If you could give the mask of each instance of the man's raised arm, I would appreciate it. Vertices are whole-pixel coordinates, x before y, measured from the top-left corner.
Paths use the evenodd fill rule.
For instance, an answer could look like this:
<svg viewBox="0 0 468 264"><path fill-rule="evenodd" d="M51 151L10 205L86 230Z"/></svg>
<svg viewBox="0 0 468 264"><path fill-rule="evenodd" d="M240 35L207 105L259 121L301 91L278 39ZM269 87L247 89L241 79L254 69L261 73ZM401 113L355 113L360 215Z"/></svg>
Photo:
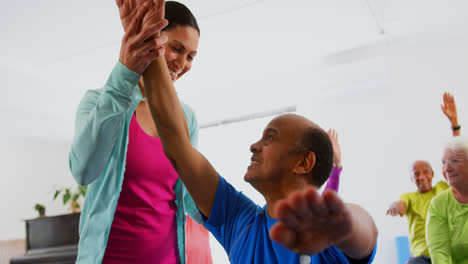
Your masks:
<svg viewBox="0 0 468 264"><path fill-rule="evenodd" d="M191 145L184 114L179 100L172 83L164 56L161 56L154 60L143 74L144 85L149 107L162 142L165 154L170 161L188 190L200 210L206 217L210 216L212 206L216 193L219 180L219 176L208 160L195 149Z"/></svg>

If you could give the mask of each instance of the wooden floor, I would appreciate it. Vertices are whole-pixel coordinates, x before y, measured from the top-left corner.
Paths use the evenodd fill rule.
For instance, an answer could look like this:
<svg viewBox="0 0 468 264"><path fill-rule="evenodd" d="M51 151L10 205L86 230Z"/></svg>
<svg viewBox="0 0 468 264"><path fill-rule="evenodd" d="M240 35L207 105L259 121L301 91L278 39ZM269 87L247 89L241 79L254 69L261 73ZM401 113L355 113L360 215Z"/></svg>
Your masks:
<svg viewBox="0 0 468 264"><path fill-rule="evenodd" d="M23 239L16 239L18 240L14 240L0 241L0 264L9 264L10 258L19 256L23 256L25 253L25 240Z"/></svg>

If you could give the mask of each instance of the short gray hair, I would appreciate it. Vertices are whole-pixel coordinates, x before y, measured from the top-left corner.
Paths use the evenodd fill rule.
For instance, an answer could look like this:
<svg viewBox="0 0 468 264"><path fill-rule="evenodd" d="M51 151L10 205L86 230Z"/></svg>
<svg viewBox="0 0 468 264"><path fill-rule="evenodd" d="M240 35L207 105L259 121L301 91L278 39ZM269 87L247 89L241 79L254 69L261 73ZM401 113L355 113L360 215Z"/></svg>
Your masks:
<svg viewBox="0 0 468 264"><path fill-rule="evenodd" d="M455 152L463 152L467 157L468 159L468 137L464 136L465 137L455 137L446 143L446 148L451 150Z"/></svg>
<svg viewBox="0 0 468 264"><path fill-rule="evenodd" d="M414 165L418 162L424 163L432 172L433 170L431 165L428 161L424 160L417 160L413 162L411 166L411 171L415 170L414 169Z"/></svg>
<svg viewBox="0 0 468 264"><path fill-rule="evenodd" d="M434 172L434 171L431 165L428 161L424 160L418 160L414 161L411 165L410 170L410 176L413 177L414 175L414 166L417 162L421 162L425 164L430 170L433 174Z"/></svg>

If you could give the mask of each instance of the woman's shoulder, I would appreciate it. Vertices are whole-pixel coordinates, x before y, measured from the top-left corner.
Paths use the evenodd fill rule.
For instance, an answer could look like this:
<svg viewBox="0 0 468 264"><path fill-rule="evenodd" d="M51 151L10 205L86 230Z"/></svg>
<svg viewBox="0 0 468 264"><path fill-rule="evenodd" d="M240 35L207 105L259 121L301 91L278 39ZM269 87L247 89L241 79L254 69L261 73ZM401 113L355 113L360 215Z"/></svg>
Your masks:
<svg viewBox="0 0 468 264"><path fill-rule="evenodd" d="M453 195L451 187L439 193L432 199L430 207L431 207L437 210L441 208L445 207L449 204L451 200Z"/></svg>
<svg viewBox="0 0 468 264"><path fill-rule="evenodd" d="M435 188L440 192L445 190L449 188L450 187L447 182L446 182L442 180L441 180L437 182Z"/></svg>
<svg viewBox="0 0 468 264"><path fill-rule="evenodd" d="M434 198L435 200L437 197L437 200L446 200L452 197L450 196L453 196L452 189L453 188L447 188L449 189L446 189L437 194Z"/></svg>

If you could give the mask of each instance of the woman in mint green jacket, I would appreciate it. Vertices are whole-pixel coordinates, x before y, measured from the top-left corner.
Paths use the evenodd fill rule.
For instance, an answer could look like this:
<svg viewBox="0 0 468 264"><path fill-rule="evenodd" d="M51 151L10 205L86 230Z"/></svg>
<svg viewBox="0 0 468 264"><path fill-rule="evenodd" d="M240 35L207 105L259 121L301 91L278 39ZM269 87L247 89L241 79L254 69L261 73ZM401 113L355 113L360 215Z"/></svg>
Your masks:
<svg viewBox="0 0 468 264"><path fill-rule="evenodd" d="M73 176L79 185L89 186L81 215L79 232L80 238L77 263L109 263L138 263L153 262L157 258L171 259L166 262L185 263L185 234L184 228L185 212L195 220L200 220L198 210L178 176L172 182L166 183L163 175L154 175L150 172L136 170L128 171L130 161L128 155L132 155L132 160L145 160L159 150L148 149L150 154L138 154L144 141L158 144L159 135L148 108L140 76L153 59L164 54L172 80L176 80L189 71L198 48L199 30L195 17L185 6L176 2L167 2L163 7L154 5L152 0L117 0L125 35L122 42L120 58L102 89L88 90L80 103L76 114L75 133L69 157L69 165ZM189 106L182 104L192 145L197 146L198 126L195 114ZM160 228L161 218L174 219L173 238L163 241L160 232L146 232L150 230ZM172 239L176 242L174 253L157 252L164 243ZM154 247L128 254L121 251L135 244L135 250L140 250L138 237L145 241L141 244ZM158 8L165 8L165 17L169 22L153 16ZM166 190L164 194L151 192L153 190ZM161 159L156 163L169 164L168 161ZM169 200L161 200L164 195L174 198ZM136 148L130 152L128 147L133 144ZM151 38L163 28L160 36ZM133 239L131 243L120 237L125 237ZM140 139L136 139L136 131L140 131ZM152 256L145 256L152 251L157 253ZM141 174L145 182L138 182ZM148 243L148 239L153 239L155 243ZM153 19L152 24L146 21Z"/></svg>

